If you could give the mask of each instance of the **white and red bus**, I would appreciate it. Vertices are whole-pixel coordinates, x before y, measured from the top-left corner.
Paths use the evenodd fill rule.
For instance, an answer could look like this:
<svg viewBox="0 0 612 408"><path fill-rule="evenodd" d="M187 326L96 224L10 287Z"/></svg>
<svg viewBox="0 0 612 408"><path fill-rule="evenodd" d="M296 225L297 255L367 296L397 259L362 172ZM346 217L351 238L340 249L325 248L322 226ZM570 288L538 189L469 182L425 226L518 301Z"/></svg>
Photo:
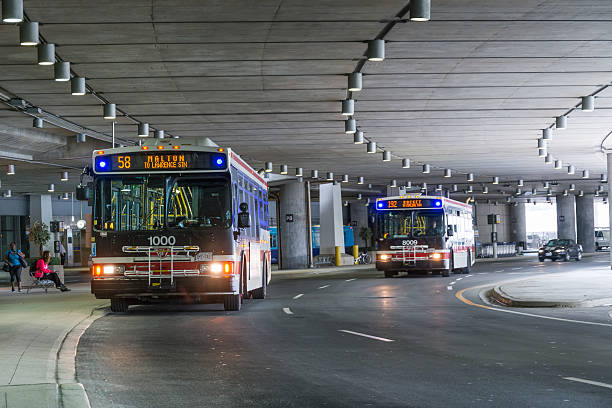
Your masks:
<svg viewBox="0 0 612 408"><path fill-rule="evenodd" d="M184 145L164 140L149 140L142 146L116 148L94 151L92 159L93 194L92 272L91 291L98 298L111 299L111 311L125 312L131 304L172 297L181 297L190 302L222 302L226 310L239 310L244 297L264 298L270 278L271 264L268 218L268 188L264 179L230 149Z"/></svg>
<svg viewBox="0 0 612 408"><path fill-rule="evenodd" d="M401 272L422 271L438 272L443 276L449 276L451 272L469 273L471 267L475 261L475 244L473 226L473 215L471 205L443 197L414 195L410 196L390 197L378 199L375 204L377 229L376 233L377 243L376 269L384 271L385 277L392 277Z"/></svg>

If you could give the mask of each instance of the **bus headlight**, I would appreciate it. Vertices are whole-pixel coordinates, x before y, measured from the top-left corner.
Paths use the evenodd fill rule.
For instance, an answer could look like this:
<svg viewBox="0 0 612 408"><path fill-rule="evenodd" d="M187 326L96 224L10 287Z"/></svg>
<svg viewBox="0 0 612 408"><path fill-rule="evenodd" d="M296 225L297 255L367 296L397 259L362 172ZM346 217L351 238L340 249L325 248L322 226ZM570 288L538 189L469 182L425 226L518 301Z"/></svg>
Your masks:
<svg viewBox="0 0 612 408"><path fill-rule="evenodd" d="M213 273L217 274L221 273L223 269L223 265L220 263L213 263L212 265L211 263L210 271Z"/></svg>
<svg viewBox="0 0 612 408"><path fill-rule="evenodd" d="M390 259L390 255L385 254L381 254L380 256L379 254L379 259L382 261L388 261L386 260Z"/></svg>
<svg viewBox="0 0 612 408"><path fill-rule="evenodd" d="M233 263L231 262L215 262L210 265L210 269L211 273L219 275L223 273L223 274L227 275L233 273Z"/></svg>
<svg viewBox="0 0 612 408"><path fill-rule="evenodd" d="M434 253L431 255L432 259L436 260L440 260L442 256L440 253Z"/></svg>
<svg viewBox="0 0 612 408"><path fill-rule="evenodd" d="M125 270L125 266L105 265L102 267L102 271L104 275L123 274ZM99 275L99 273L96 274Z"/></svg>

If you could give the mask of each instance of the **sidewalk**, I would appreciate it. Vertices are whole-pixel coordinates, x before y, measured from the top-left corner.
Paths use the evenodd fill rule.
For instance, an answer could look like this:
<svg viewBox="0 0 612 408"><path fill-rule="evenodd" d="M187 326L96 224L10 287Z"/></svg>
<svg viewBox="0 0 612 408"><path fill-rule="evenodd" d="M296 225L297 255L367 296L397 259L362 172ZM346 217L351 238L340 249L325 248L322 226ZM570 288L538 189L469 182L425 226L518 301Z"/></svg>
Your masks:
<svg viewBox="0 0 612 408"><path fill-rule="evenodd" d="M0 408L31 407L88 407L87 397L80 384L76 383L74 372L74 359L79 336L89 323L102 314L101 308L108 305L108 301L95 299L90 293L89 284L70 285L72 292L62 293L51 289L47 295L43 290L36 289L29 294L12 292L5 288L0 289Z"/></svg>
<svg viewBox="0 0 612 408"><path fill-rule="evenodd" d="M522 279L504 283L493 288L491 295L496 301L507 306L520 307L594 307L612 304L612 270L607 266L586 268L580 271L560 273Z"/></svg>

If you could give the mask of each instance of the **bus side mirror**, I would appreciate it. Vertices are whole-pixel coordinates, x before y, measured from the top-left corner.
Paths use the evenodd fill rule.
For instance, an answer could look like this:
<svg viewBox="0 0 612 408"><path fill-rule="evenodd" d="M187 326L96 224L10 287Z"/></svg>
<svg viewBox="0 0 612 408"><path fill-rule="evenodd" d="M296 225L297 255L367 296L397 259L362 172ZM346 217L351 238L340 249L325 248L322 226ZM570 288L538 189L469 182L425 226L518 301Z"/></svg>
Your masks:
<svg viewBox="0 0 612 408"><path fill-rule="evenodd" d="M452 224L451 226L450 224L447 228L447 236L449 236L449 237L454 235L454 232Z"/></svg>
<svg viewBox="0 0 612 408"><path fill-rule="evenodd" d="M238 228L249 228L250 226L250 218L248 210L248 205L245 203L241 203L239 207L240 211L238 215Z"/></svg>

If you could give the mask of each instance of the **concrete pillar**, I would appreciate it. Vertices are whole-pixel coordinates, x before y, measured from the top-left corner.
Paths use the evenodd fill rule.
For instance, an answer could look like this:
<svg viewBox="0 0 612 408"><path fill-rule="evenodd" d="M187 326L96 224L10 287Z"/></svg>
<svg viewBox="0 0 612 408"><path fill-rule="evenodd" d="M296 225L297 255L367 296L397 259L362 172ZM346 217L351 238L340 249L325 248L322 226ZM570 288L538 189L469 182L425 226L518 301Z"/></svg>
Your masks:
<svg viewBox="0 0 612 408"><path fill-rule="evenodd" d="M343 225L342 208L341 187L339 184L335 185L333 183L319 184L320 194L320 255L334 255L336 246L344 247L344 238Z"/></svg>
<svg viewBox="0 0 612 408"><path fill-rule="evenodd" d="M607 165L608 181L607 186L608 184L608 198L612 197L610 193L611 191L610 186L612 183L612 151L611 153L607 153ZM610 203L609 206L609 224L612 225L612 203ZM612 248L610 251L610 255L611 269L612 267ZM612 231L612 228L609 230Z"/></svg>
<svg viewBox="0 0 612 408"><path fill-rule="evenodd" d="M308 227L305 183L291 182L281 186L280 191L280 214L278 222L278 232L280 235L281 254L282 269L299 269L308 267Z"/></svg>
<svg viewBox="0 0 612 408"><path fill-rule="evenodd" d="M586 194L582 197L576 197L577 237L577 243L581 245L585 253L591 253L595 252L594 221L594 194Z"/></svg>
<svg viewBox="0 0 612 408"><path fill-rule="evenodd" d="M30 218L30 227L37 221L42 221L48 228L52 219L52 206L51 195L31 195L30 198L29 214ZM30 242L30 256L35 257L40 256L38 245ZM43 250L49 250L53 252L53 239L51 239L43 246Z"/></svg>
<svg viewBox="0 0 612 408"><path fill-rule="evenodd" d="M360 249L366 247L366 243L360 236L360 230L364 227L368 227L368 209L363 202L359 201L350 204L350 215L351 225L353 226L354 238L354 242L358 245Z"/></svg>
<svg viewBox="0 0 612 408"><path fill-rule="evenodd" d="M527 243L526 218L526 203L518 202L516 206L512 205L509 206L510 210L510 239L515 242L518 246L520 242Z"/></svg>
<svg viewBox="0 0 612 408"><path fill-rule="evenodd" d="M560 239L571 239L576 240L576 210L575 195L564 196L560 195L556 197L557 211L557 237Z"/></svg>

